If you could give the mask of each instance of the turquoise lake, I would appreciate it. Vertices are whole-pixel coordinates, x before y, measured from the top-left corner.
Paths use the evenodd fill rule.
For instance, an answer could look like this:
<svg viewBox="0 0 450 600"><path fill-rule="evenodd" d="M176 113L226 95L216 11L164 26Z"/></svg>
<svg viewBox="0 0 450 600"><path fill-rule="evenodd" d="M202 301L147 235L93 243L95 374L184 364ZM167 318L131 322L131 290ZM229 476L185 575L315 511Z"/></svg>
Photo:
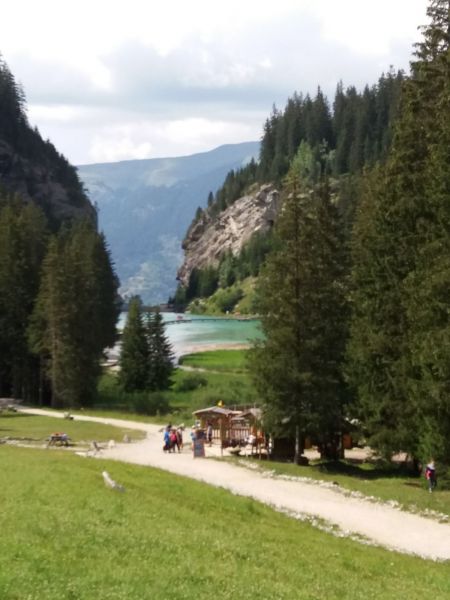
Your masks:
<svg viewBox="0 0 450 600"><path fill-rule="evenodd" d="M174 313L162 313L166 324L166 333L177 357L183 354L213 345L246 344L262 337L259 321L255 320L250 321L234 319L221 319L199 315L178 315ZM119 322L119 328L122 328L127 315L123 313Z"/></svg>

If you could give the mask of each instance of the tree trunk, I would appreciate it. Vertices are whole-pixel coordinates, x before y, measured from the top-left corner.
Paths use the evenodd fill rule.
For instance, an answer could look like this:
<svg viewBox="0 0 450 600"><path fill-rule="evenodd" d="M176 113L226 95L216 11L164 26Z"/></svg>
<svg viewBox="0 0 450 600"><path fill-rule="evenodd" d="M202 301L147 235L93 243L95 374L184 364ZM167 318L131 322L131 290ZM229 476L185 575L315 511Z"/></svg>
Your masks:
<svg viewBox="0 0 450 600"><path fill-rule="evenodd" d="M295 446L294 463L298 465L299 463L300 465L300 459L302 452L301 441L300 432L300 428L297 424L295 430Z"/></svg>

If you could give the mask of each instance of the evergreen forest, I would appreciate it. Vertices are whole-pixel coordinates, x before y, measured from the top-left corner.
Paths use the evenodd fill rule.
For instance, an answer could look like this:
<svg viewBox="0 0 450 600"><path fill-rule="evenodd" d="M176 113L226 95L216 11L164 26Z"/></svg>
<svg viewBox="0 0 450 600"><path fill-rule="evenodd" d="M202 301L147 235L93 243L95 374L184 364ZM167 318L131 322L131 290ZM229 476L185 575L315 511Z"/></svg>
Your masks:
<svg viewBox="0 0 450 600"><path fill-rule="evenodd" d="M90 404L94 401L103 349L114 344L119 310L118 283L104 236L97 231L95 210L89 203L76 171L51 143L43 141L38 131L31 128L28 123L24 93L5 63L0 61L0 72L0 278L0 396L19 398L26 402L57 407L71 407ZM64 190L67 205L53 205L50 197L42 199L36 191L42 183L43 177L48 190L53 184ZM23 196L16 186L27 191ZM72 213L71 206L81 210Z"/></svg>

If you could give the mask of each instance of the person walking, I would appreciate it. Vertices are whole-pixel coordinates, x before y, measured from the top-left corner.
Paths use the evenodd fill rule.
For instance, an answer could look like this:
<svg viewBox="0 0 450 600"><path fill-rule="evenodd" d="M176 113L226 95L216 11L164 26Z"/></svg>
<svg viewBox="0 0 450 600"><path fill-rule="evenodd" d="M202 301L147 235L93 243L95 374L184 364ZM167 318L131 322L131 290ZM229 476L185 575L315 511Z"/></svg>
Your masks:
<svg viewBox="0 0 450 600"><path fill-rule="evenodd" d="M437 482L436 470L434 460L431 459L429 463L427 464L425 472L425 476L428 482L428 485L429 493L432 493L435 488L436 488Z"/></svg>
<svg viewBox="0 0 450 600"><path fill-rule="evenodd" d="M213 430L212 423L210 422L208 422L207 427L207 439L210 447L211 445L212 447Z"/></svg>
<svg viewBox="0 0 450 600"><path fill-rule="evenodd" d="M170 431L169 426L167 426L164 431L164 444L163 448L164 452L170 452Z"/></svg>
<svg viewBox="0 0 450 600"><path fill-rule="evenodd" d="M170 432L170 450L175 453L175 448L177 447L179 453L180 450L178 442L178 437L175 429L173 428Z"/></svg>
<svg viewBox="0 0 450 600"><path fill-rule="evenodd" d="M183 448L183 437L182 428L180 427L178 427L176 431L177 438L178 444L178 451L180 452Z"/></svg>

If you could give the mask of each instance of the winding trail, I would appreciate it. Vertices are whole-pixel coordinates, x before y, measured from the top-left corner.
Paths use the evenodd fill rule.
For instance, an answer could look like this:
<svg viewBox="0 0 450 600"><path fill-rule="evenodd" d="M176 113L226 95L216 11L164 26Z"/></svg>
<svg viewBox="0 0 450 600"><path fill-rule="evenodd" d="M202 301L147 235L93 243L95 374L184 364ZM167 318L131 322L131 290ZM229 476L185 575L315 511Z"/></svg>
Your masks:
<svg viewBox="0 0 450 600"><path fill-rule="evenodd" d="M189 441L183 452L167 454L162 451L162 439L161 426L125 420L83 416L75 416L76 420L90 421L147 432L147 439L138 442L118 445L114 448L102 450L96 457L102 459L112 459L130 463L154 467L185 476L228 490L235 494L249 497L267 504L280 511L317 517L337 526L346 533L367 537L371 542L402 553L415 554L424 558L438 560L450 560L450 525L441 523L382 504L349 497L331 489L299 481L289 481L265 476L259 472L215 460L193 459ZM21 412L56 417L55 412L36 409L21 409ZM206 449L207 456L219 456L219 450L214 446Z"/></svg>

